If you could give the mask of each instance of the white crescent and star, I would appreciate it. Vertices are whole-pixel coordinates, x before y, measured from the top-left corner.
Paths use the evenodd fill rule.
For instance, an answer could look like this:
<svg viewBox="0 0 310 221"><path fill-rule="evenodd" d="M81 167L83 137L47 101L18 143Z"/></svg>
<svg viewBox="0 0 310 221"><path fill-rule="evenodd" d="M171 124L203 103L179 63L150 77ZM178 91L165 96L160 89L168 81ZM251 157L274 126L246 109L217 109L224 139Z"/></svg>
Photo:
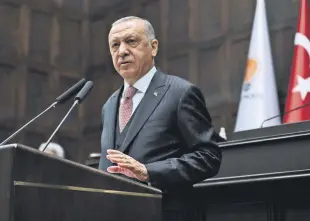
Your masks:
<svg viewBox="0 0 310 221"><path fill-rule="evenodd" d="M305 49L309 56L310 59L310 42L309 38L307 38L304 34L300 33L296 33L295 37L294 44L302 47Z"/></svg>
<svg viewBox="0 0 310 221"><path fill-rule="evenodd" d="M306 97L308 92L310 92L310 77L304 79L303 77L299 76L297 76L297 80L298 82L296 86L294 87L292 91L295 92L299 92L301 96L301 97L303 101Z"/></svg>
<svg viewBox="0 0 310 221"><path fill-rule="evenodd" d="M306 97L308 92L310 92L310 76L306 78L304 78L299 75L297 77L297 84L293 89L292 91L296 93L300 93L302 99L303 101ZM300 33L296 33L295 40L295 45L297 45L303 47L306 51L308 54L310 59L310 40L304 35ZM310 67L310 61L309 63L309 69Z"/></svg>

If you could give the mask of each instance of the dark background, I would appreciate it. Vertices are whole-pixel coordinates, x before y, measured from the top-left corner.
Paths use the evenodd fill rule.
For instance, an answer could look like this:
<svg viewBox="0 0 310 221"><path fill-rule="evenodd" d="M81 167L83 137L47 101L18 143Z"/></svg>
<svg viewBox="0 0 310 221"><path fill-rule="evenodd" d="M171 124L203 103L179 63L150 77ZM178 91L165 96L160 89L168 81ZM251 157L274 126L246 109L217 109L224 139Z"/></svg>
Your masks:
<svg viewBox="0 0 310 221"><path fill-rule="evenodd" d="M119 18L130 15L142 16L150 20L154 27L160 43L159 55L156 63L162 70L187 79L199 86L203 92L216 129L224 126L229 136L233 131L247 55L256 1L252 0L0 0L0 136L1 140L51 103L60 93L83 77L93 80L95 85L93 91L81 106L67 120L54 140L65 148L69 159L84 163L89 153L100 151L101 115L101 107L114 90L121 86L122 80L114 70L108 50L107 37L111 23ZM292 60L293 44L297 21L299 0L266 0L268 18L276 78L281 108L283 110ZM69 107L71 103L61 106L46 115L14 139L12 142L19 142L37 148L41 142L46 141Z"/></svg>

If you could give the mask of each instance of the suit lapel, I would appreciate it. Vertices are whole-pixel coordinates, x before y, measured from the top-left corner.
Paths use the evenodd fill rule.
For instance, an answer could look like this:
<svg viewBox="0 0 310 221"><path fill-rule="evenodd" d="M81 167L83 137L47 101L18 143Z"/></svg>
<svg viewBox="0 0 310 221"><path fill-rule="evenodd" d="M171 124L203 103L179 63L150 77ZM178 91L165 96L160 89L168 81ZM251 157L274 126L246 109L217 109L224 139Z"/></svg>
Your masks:
<svg viewBox="0 0 310 221"><path fill-rule="evenodd" d="M114 94L111 100L110 106L110 110L107 119L108 119L108 123L106 126L107 131L108 129L109 147L111 149L115 148L115 137L116 123L116 119L118 108L118 103L122 89L123 87L114 93Z"/></svg>
<svg viewBox="0 0 310 221"><path fill-rule="evenodd" d="M131 142L141 129L150 116L162 99L169 87L169 86L165 84L166 78L166 76L159 71L157 71L152 80L144 96L139 105L132 122L129 128L128 127L128 132L124 141L122 145L118 150L124 152L128 147Z"/></svg>

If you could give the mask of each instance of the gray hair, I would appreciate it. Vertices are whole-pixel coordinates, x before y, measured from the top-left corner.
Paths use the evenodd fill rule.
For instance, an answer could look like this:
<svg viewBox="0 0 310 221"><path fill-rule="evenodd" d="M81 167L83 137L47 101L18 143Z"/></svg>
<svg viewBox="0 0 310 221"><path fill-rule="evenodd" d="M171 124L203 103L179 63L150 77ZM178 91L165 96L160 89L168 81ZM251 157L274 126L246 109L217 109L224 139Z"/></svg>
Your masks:
<svg viewBox="0 0 310 221"><path fill-rule="evenodd" d="M56 143L50 142L44 152L48 152L47 153L55 155L62 158L65 158L65 154L64 149L60 145ZM42 151L44 148L46 144L47 143L43 143L39 146L39 150Z"/></svg>
<svg viewBox="0 0 310 221"><path fill-rule="evenodd" d="M155 37L155 32L153 27L149 21L145 19L135 16L126 16L128 17L124 17L119 19L112 24L112 27L123 22L129 21L132 20L140 20L144 21L145 27L145 31L147 36L149 40L153 40L157 37Z"/></svg>

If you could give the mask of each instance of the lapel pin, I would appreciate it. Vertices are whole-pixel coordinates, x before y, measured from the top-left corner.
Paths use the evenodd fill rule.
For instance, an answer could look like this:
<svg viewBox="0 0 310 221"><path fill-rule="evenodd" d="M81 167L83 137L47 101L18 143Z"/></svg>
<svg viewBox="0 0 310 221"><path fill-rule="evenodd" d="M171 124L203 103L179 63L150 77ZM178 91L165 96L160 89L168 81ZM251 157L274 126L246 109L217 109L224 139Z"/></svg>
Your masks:
<svg viewBox="0 0 310 221"><path fill-rule="evenodd" d="M155 91L154 94L156 96L159 94Z"/></svg>

